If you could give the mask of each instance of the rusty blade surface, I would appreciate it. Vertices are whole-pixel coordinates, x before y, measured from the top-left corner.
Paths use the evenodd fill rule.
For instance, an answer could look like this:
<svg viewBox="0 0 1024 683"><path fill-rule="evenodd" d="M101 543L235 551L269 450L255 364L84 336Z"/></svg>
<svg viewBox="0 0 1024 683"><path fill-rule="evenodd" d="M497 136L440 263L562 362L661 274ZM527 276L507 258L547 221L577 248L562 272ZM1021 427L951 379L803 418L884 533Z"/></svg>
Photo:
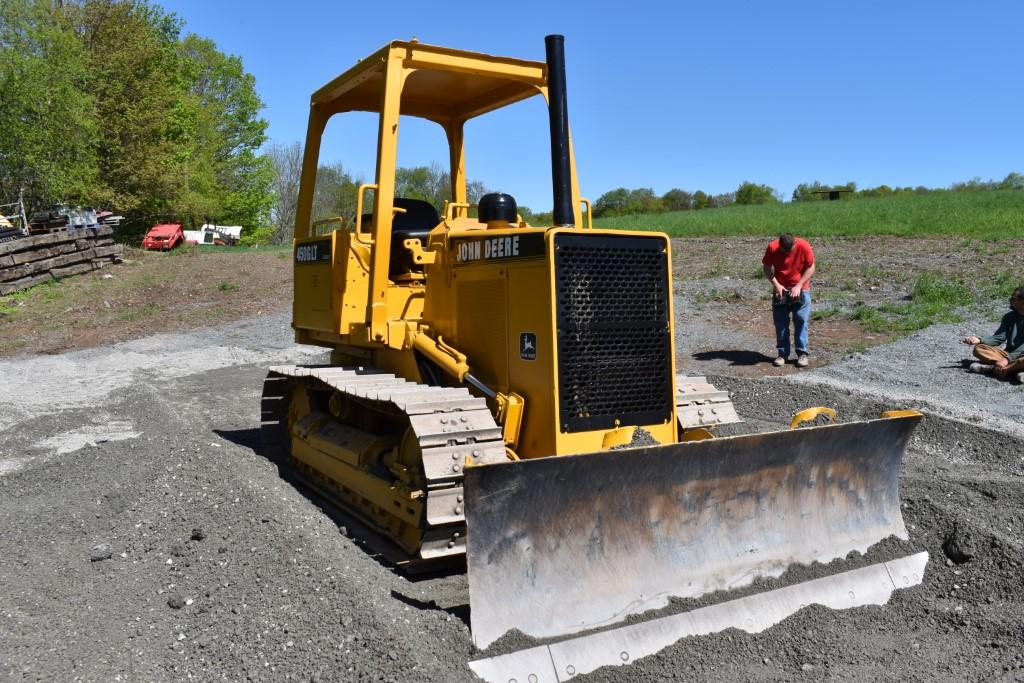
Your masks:
<svg viewBox="0 0 1024 683"><path fill-rule="evenodd" d="M907 537L899 506L898 481L902 455L920 415L652 447L502 463L468 468L465 472L468 565L472 631L476 647L484 648L512 628L534 637L551 637L616 623L629 615L664 606L672 596L687 597L744 586L760 576L777 576L793 563L827 562L867 548L888 536Z"/></svg>

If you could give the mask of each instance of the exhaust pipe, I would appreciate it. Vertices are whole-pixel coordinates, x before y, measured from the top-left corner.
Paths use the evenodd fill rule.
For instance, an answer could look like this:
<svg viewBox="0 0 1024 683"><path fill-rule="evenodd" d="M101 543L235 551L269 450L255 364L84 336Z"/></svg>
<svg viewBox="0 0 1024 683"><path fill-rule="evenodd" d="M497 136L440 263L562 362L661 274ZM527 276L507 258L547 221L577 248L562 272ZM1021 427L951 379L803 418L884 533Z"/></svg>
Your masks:
<svg viewBox="0 0 1024 683"><path fill-rule="evenodd" d="M564 50L564 37L560 35L550 35L545 37L549 103L549 115L552 163L553 198L553 224L559 227L575 227L572 202L569 150L569 129L567 107Z"/></svg>

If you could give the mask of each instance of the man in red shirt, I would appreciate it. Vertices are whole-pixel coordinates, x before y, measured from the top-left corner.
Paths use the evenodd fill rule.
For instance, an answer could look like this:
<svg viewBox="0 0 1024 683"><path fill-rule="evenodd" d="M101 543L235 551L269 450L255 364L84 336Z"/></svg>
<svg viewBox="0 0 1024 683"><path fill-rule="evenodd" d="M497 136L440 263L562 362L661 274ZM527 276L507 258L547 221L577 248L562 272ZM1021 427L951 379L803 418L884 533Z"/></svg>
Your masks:
<svg viewBox="0 0 1024 683"><path fill-rule="evenodd" d="M765 276L771 280L773 287L773 319L776 331L778 356L773 363L777 367L782 367L789 357L791 348L789 322L792 316L797 356L796 365L801 368L808 366L808 326L811 300L809 289L809 281L815 270L814 254L809 243L788 233L784 233L768 245L762 260Z"/></svg>

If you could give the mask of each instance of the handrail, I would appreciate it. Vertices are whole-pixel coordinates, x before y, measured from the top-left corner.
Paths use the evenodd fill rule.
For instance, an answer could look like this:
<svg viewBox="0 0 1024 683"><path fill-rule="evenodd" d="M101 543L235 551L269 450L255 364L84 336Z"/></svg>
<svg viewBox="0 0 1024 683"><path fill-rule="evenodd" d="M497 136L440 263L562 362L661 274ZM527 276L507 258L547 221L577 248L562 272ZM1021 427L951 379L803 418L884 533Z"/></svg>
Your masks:
<svg viewBox="0 0 1024 683"><path fill-rule="evenodd" d="M335 223L338 223L340 230L346 230L347 219L342 216L337 216L335 217L314 221L312 225L314 236L320 235L319 228L324 225ZM329 232L323 234L328 234L333 231L327 231Z"/></svg>
<svg viewBox="0 0 1024 683"><path fill-rule="evenodd" d="M363 200L363 194L366 189L377 189L377 184L362 184L358 190L356 217L355 232L360 233L365 232L362 230ZM405 214L407 210L400 207L392 207L392 213ZM315 222L314 227L318 224ZM371 232L367 230L366 233Z"/></svg>
<svg viewBox="0 0 1024 683"><path fill-rule="evenodd" d="M467 209L467 218L468 216L468 210L478 205L469 203L457 202L447 202L445 206L445 220L448 221L455 219L455 208Z"/></svg>
<svg viewBox="0 0 1024 683"><path fill-rule="evenodd" d="M585 207L586 222L584 227L588 229L593 229L591 206L590 200L586 198L581 198L580 201Z"/></svg>
<svg viewBox="0 0 1024 683"><path fill-rule="evenodd" d="M369 232L362 229L363 201L364 192L368 189L378 190L378 185L375 183L369 183L360 185L357 191L357 203L355 225L355 232L358 233Z"/></svg>

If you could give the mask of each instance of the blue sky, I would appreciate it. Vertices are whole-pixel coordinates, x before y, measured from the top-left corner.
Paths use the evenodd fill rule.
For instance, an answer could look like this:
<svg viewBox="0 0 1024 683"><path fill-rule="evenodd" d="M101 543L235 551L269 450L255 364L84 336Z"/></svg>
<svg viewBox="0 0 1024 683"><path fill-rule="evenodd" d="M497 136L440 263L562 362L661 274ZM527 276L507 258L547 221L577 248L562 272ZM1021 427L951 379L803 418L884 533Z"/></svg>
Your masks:
<svg viewBox="0 0 1024 683"><path fill-rule="evenodd" d="M310 93L392 39L418 38L421 42L543 61L545 34L565 35L569 110L582 192L593 200L614 187L650 187L659 195L674 187L716 193L732 191L744 180L766 183L788 195L799 182L943 186L973 177L1001 178L1011 171L1024 172L1024 38L1024 2L877 2L837 3L729 1L694 3L453 2L377 2L174 0L160 3L186 20L186 29L214 40L222 51L238 55L256 79L273 143L303 141ZM551 209L547 119L541 100L536 98L468 125L467 175L537 211ZM337 116L328 127L321 162L340 162L354 174L372 177L376 128L371 115ZM436 125L403 120L398 163L409 167L447 160L444 138Z"/></svg>

